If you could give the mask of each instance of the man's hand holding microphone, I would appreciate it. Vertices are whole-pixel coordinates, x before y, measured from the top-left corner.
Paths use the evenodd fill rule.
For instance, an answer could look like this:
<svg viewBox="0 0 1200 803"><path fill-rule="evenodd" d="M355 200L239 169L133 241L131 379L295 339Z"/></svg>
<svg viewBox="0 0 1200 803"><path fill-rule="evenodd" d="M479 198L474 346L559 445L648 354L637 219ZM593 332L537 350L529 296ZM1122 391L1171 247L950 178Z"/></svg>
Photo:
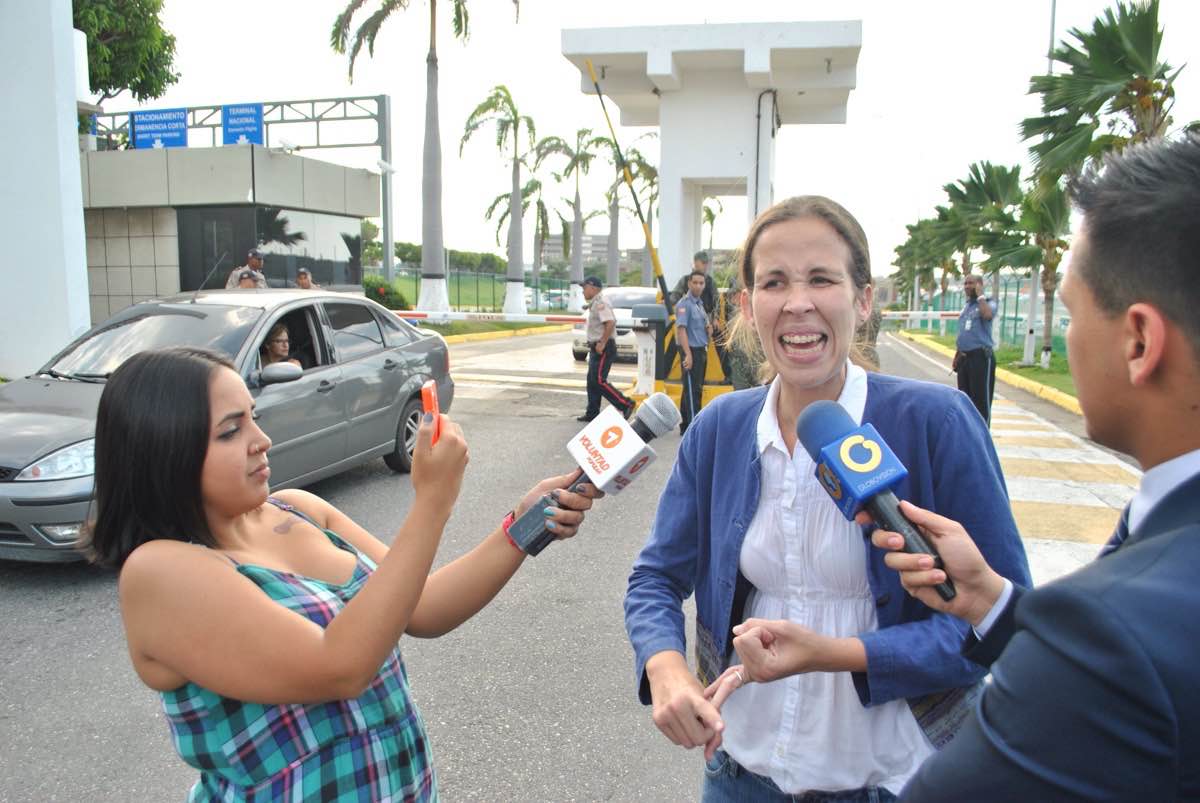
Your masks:
<svg viewBox="0 0 1200 803"><path fill-rule="evenodd" d="M902 500L899 510L909 521L916 525L940 557L938 562L932 555L904 552L904 538L898 533L884 529L876 529L872 535L873 545L891 552L885 558L885 564L899 573L901 583L908 593L933 609L949 613L975 626L982 622L1003 593L1006 581L988 565L973 540L960 524ZM946 601L933 589L948 580L952 581L957 593L953 599ZM861 511L855 520L862 524L876 523L866 511Z"/></svg>

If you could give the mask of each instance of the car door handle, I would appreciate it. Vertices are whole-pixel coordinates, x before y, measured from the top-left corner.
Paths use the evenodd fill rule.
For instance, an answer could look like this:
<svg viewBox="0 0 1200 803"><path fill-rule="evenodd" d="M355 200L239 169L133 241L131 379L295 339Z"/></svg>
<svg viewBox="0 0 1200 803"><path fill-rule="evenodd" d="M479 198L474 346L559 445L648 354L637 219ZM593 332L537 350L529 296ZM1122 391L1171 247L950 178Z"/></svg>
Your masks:
<svg viewBox="0 0 1200 803"><path fill-rule="evenodd" d="M317 388L317 393L326 393L331 391L335 388L335 383L328 380L322 380L319 384Z"/></svg>
<svg viewBox="0 0 1200 803"><path fill-rule="evenodd" d="M384 360L383 366L385 370L391 370L396 368L399 364L395 361L389 358Z"/></svg>

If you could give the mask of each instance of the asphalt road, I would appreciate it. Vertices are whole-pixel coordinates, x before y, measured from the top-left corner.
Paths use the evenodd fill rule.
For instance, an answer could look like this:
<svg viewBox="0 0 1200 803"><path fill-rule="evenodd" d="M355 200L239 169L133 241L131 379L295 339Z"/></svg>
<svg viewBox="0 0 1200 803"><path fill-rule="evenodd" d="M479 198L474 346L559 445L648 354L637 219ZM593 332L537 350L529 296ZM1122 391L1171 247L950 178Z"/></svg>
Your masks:
<svg viewBox="0 0 1200 803"><path fill-rule="evenodd" d="M672 463L679 438L673 434L655 443L660 459L647 468L640 483L597 507L579 536L531 558L491 606L454 633L432 642L406 638L402 645L414 695L427 724L445 801L689 800L695 797L701 775L699 755L678 750L659 735L635 697L632 654L624 635L621 602L630 565L648 529L659 490ZM83 565L48 566L0 561L0 634L5 667L0 674L0 801L182 801L196 773L176 757L157 696L139 683L127 658L117 605L115 575ZM439 564L463 553L488 533L538 478L571 468L563 445L578 428L585 397L578 391L553 388L505 388L463 382L450 412L467 434L472 454L462 494L439 549ZM380 460L310 487L388 542L413 498L409 478L391 473ZM466 346L454 359L471 352L510 368L509 356L531 343L512 340ZM569 334L554 335L566 358L562 374L582 376L567 355Z"/></svg>
<svg viewBox="0 0 1200 803"><path fill-rule="evenodd" d="M636 486L597 505L579 536L530 559L489 608L455 632L435 641L404 639L402 647L415 697L427 724L443 797L446 801L680 801L697 799L702 756L672 746L659 734L635 696L632 654L624 633L621 603L631 562L644 539L679 440L673 433L654 443L659 456ZM0 562L0 638L6 668L0 673L0 801L182 801L196 774L175 756L157 696L142 686L131 669L124 646L113 574L82 565L47 566ZM584 394L569 383L585 376L568 354L569 333L455 346L455 373L510 375L531 370L569 380L564 387L479 380L461 381L451 414L464 427L472 452L462 494L439 549L439 564L461 554L483 538L537 479L571 466L562 446L580 426L573 418L584 410ZM391 473L379 460L311 487L388 542L413 498L409 478ZM947 383L953 380L943 365L886 336L879 347L885 371ZM1082 436L1078 418L1024 394L1004 389L1050 419ZM631 376L632 366L619 366L615 375Z"/></svg>

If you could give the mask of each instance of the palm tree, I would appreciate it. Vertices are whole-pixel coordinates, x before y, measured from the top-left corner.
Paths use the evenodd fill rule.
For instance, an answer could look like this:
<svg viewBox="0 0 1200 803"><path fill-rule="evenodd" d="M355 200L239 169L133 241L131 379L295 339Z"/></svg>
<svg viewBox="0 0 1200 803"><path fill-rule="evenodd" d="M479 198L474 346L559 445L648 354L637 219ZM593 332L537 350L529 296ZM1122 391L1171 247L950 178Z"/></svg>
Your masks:
<svg viewBox="0 0 1200 803"><path fill-rule="evenodd" d="M631 144L623 153L616 142L609 137L599 136L589 141L589 147L593 146L602 150L614 167L616 176L606 192L606 198L608 202L609 234L607 261L607 284L619 284L619 247L618 243L621 187L625 182L625 170L628 165L631 175L636 175L637 165L646 161L638 149ZM653 132L639 135L633 142L654 136Z"/></svg>
<svg viewBox="0 0 1200 803"><path fill-rule="evenodd" d="M430 0L429 48L426 59L426 97L422 189L422 275L418 307L427 310L448 310L449 304L445 274L442 211L441 152L438 107L438 64L436 46L438 0ZM337 53L345 54L349 43L349 76L352 81L355 61L364 44L371 56L382 24L395 11L408 9L409 0L382 0L379 8L367 17L355 31L350 45L351 20L367 0L351 0L335 20L331 32L331 46ZM469 20L466 0L449 0L452 4L452 29L455 37L465 41L469 35ZM519 15L519 1L513 1Z"/></svg>
<svg viewBox="0 0 1200 803"><path fill-rule="evenodd" d="M531 150L536 140L534 121L528 116L520 114L507 87L498 84L468 117L460 143L460 157L466 143L473 133L490 121L495 123L497 148L505 152L511 137L511 183L508 218L509 224L507 251L508 264L505 300L503 309L505 313L525 314L523 246L523 213L527 207L521 185L520 169L528 152L522 152L520 144L523 125Z"/></svg>
<svg viewBox="0 0 1200 803"><path fill-rule="evenodd" d="M896 257L894 263L899 270L895 276L899 291L911 294L911 309L919 308L921 290L932 293L936 283L936 272L939 268L944 276L954 269L953 250L939 230L939 222L931 217L906 226L909 238L895 249Z"/></svg>
<svg viewBox="0 0 1200 803"><path fill-rule="evenodd" d="M1115 13L1111 8L1094 20L1091 32L1072 28L1069 33L1079 44L1062 43L1050 54L1052 59L1066 65L1068 70L1060 74L1037 75L1031 78L1029 94L1041 94L1042 116L1024 119L1020 127L1022 139L1043 138L1030 147L1038 175L1053 178L1077 172L1088 160L1099 160L1105 152L1122 150L1126 145L1165 135L1171 123L1170 110L1174 103L1174 82L1180 73L1158 58L1163 33L1158 24L1159 1L1128 3L1117 1Z"/></svg>
<svg viewBox="0 0 1200 803"><path fill-rule="evenodd" d="M307 237L304 232L290 232L290 222L288 217L282 215L282 209L277 207L267 207L259 210L257 217L258 235L258 241L262 244L278 243L289 248L299 242L306 241Z"/></svg>
<svg viewBox="0 0 1200 803"><path fill-rule="evenodd" d="M713 247L713 231L715 227L715 221L718 215L723 212L723 206L718 198L712 197L705 200L702 206L702 227L706 224L709 228L708 250L711 252ZM708 202L713 201L716 205L715 210Z"/></svg>
<svg viewBox="0 0 1200 803"><path fill-rule="evenodd" d="M558 136L548 137L537 143L535 168L541 165L544 160L553 155L558 155L566 159L566 164L557 176L560 180L573 175L575 180L575 192L572 204L573 218L570 235L570 239L574 246L571 251L571 263L570 278L571 286L568 310L572 312L582 312L582 284L583 280L582 243L584 220L581 207L580 186L580 175L587 173L592 161L596 156L591 129L584 128L577 130L574 147Z"/></svg>
<svg viewBox="0 0 1200 803"><path fill-rule="evenodd" d="M542 196L542 182L536 178L530 178L521 190L520 208L522 216L533 204L535 212L534 251L532 269L532 282L535 288L539 288L539 276L542 265L542 254L545 242L549 235L549 224L548 211ZM511 193L504 193L495 197L485 213L485 218L490 220L499 212L495 237L498 246L500 242L500 232L511 213ZM509 269L511 275L511 261Z"/></svg>
<svg viewBox="0 0 1200 803"><path fill-rule="evenodd" d="M550 235L548 209L542 196L540 180L534 201L535 217L534 248L535 248L532 269L532 280L536 293L541 294L540 283L544 246Z"/></svg>
<svg viewBox="0 0 1200 803"><path fill-rule="evenodd" d="M997 239L1016 227L1016 216L1024 195L1020 183L1020 167L1007 168L984 161L971 164L965 179L946 185L944 189L958 218L957 223L965 225L966 245L968 249L979 247L988 250L988 245L994 245ZM998 267L990 264L993 283L993 298L998 298L1000 291L1000 272ZM970 264L964 253L962 275L969 273Z"/></svg>
<svg viewBox="0 0 1200 803"><path fill-rule="evenodd" d="M936 215L928 229L932 238L930 246L942 256L937 262L941 270L941 283L942 293L939 303L939 310L943 310L945 305L945 292L948 286L950 276L965 276L969 274L973 265L972 252L976 244L976 230L971 210L961 205L952 204L948 206L935 206ZM952 257L957 254L962 263L956 264Z"/></svg>
<svg viewBox="0 0 1200 803"><path fill-rule="evenodd" d="M654 274L653 263L650 252L655 206L659 197L659 184L657 168L652 164L636 149L631 149L632 153L626 159L635 181L639 186L639 200L644 211L647 233L647 240L643 255L642 286L652 286L654 282Z"/></svg>
<svg viewBox="0 0 1200 803"><path fill-rule="evenodd" d="M997 248L990 258L1012 267L1032 269L1035 284L1040 270L1043 299L1042 366L1048 368L1053 336L1053 313L1058 282L1058 267L1068 246L1070 205L1067 194L1059 181L1048 182L1042 181L1037 188L1026 193L1022 204L1018 227L1019 234L1009 246Z"/></svg>

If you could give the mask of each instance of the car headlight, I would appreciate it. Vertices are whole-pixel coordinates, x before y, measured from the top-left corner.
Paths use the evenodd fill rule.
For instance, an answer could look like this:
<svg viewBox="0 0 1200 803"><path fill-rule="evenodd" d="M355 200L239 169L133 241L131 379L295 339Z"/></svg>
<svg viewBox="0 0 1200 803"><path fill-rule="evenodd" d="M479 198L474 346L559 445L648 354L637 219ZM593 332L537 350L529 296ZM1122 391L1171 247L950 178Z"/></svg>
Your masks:
<svg viewBox="0 0 1200 803"><path fill-rule="evenodd" d="M28 466L17 475L15 481L37 481L58 480L89 476L94 473L94 439L88 439L60 449L42 458Z"/></svg>
<svg viewBox="0 0 1200 803"><path fill-rule="evenodd" d="M53 542L61 544L78 542L84 528L84 522L77 522L68 524L44 524L34 525L37 530Z"/></svg>

